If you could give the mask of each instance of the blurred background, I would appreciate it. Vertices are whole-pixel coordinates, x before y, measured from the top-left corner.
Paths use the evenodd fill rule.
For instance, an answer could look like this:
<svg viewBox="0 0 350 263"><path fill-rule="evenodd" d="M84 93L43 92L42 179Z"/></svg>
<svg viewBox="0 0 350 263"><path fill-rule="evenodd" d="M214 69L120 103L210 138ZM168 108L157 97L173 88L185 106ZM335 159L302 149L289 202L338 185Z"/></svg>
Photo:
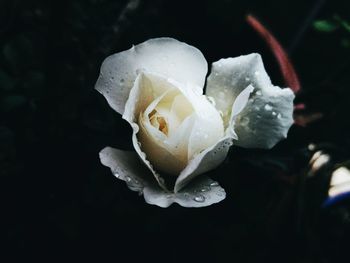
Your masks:
<svg viewBox="0 0 350 263"><path fill-rule="evenodd" d="M152 261L175 262L185 261L202 262L334 262L345 257L350 233L350 207L346 198L327 208L321 208L326 199L332 170L350 158L349 108L350 90L350 2L338 0L289 1L271 0L214 0L193 1L101 0L52 1L36 0L2 0L0 4L0 168L1 236L5 241L2 246L4 261L28 258L44 259L50 262L60 259L110 259L116 262ZM168 36L183 41L200 49L210 64L218 59L256 52L262 55L266 68L274 84L283 86L284 82L277 63L268 46L246 22L245 18L248 13L253 14L277 37L288 53L300 77L302 88L295 101L305 103L307 109L300 114L306 124L291 127L288 138L269 151L233 148L224 164L210 174L224 186L228 194L226 200L210 207L199 209L186 209L176 205L164 209L146 204L142 197L131 191L99 163L98 152L107 145L123 149L131 149L131 129L94 89L101 63L106 56L129 48L150 38ZM309 179L310 159L319 149L331 159Z"/></svg>

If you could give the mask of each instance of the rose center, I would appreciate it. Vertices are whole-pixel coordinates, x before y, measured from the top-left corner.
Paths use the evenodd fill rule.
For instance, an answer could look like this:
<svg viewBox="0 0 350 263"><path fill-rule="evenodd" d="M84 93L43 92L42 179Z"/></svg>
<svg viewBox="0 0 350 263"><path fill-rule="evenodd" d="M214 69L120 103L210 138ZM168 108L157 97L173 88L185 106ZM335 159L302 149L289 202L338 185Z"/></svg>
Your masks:
<svg viewBox="0 0 350 263"><path fill-rule="evenodd" d="M159 114L156 110L154 110L149 114L149 118L152 125L153 126L166 135L168 135L168 124L165 118Z"/></svg>

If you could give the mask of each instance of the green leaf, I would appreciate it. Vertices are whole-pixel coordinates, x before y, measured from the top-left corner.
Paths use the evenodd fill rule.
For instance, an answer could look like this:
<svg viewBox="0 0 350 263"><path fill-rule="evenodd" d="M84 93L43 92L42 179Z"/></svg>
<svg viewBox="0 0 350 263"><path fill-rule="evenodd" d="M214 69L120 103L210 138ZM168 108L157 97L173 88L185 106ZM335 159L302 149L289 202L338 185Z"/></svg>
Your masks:
<svg viewBox="0 0 350 263"><path fill-rule="evenodd" d="M316 30L320 32L331 32L335 31L338 27L338 25L333 22L326 20L316 20L313 25Z"/></svg>
<svg viewBox="0 0 350 263"><path fill-rule="evenodd" d="M346 31L350 32L350 23L339 16L338 15L334 15L334 20L336 20Z"/></svg>
<svg viewBox="0 0 350 263"><path fill-rule="evenodd" d="M344 21L341 23L343 27L346 31L350 32L350 23L346 21Z"/></svg>

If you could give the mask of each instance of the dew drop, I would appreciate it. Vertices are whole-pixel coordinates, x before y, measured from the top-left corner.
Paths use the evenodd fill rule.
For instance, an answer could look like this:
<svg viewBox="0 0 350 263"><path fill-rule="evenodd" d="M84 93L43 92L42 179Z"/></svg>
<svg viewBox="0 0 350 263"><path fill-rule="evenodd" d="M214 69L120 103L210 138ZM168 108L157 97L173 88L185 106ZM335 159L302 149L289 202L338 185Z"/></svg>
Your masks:
<svg viewBox="0 0 350 263"><path fill-rule="evenodd" d="M210 186L205 186L201 188L200 191L202 192L206 192L210 190Z"/></svg>
<svg viewBox="0 0 350 263"><path fill-rule="evenodd" d="M158 175L158 180L160 184L164 184L165 182L164 178L163 178L159 176Z"/></svg>
<svg viewBox="0 0 350 263"><path fill-rule="evenodd" d="M272 106L268 104L267 103L264 107L264 109L268 111L272 110Z"/></svg>
<svg viewBox="0 0 350 263"><path fill-rule="evenodd" d="M120 174L116 173L113 174L117 177L116 178L120 179L118 178L120 178Z"/></svg>
<svg viewBox="0 0 350 263"><path fill-rule="evenodd" d="M257 77L258 75L259 77L260 73L259 71L255 71L254 73Z"/></svg>
<svg viewBox="0 0 350 263"><path fill-rule="evenodd" d="M257 95L259 96L263 94L262 93L261 91L257 91L256 94Z"/></svg>
<svg viewBox="0 0 350 263"><path fill-rule="evenodd" d="M132 181L131 177L127 176L125 178L126 182L131 182Z"/></svg>
<svg viewBox="0 0 350 263"><path fill-rule="evenodd" d="M205 201L205 197L202 195L198 195L194 197L194 201L199 202L201 203Z"/></svg>
<svg viewBox="0 0 350 263"><path fill-rule="evenodd" d="M282 116L280 112L277 116L277 118L280 118L278 119L282 118Z"/></svg>
<svg viewBox="0 0 350 263"><path fill-rule="evenodd" d="M274 116L278 115L277 114L277 113L273 111L272 114Z"/></svg>
<svg viewBox="0 0 350 263"><path fill-rule="evenodd" d="M247 77L246 76L245 81L249 82L247 81L250 81L250 79L251 78Z"/></svg>
<svg viewBox="0 0 350 263"><path fill-rule="evenodd" d="M211 183L210 184L211 187L218 186L219 186L218 182L215 182L215 181Z"/></svg>
<svg viewBox="0 0 350 263"><path fill-rule="evenodd" d="M214 98L210 96L206 96L207 100L214 106L216 105L215 99Z"/></svg>

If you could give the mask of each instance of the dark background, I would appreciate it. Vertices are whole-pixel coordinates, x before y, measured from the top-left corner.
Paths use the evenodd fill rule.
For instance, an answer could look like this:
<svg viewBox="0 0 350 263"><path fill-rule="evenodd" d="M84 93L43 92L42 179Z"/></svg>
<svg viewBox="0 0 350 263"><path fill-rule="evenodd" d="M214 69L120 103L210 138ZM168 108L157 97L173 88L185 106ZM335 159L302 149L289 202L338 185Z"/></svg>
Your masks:
<svg viewBox="0 0 350 263"><path fill-rule="evenodd" d="M329 33L314 29L313 22L318 19L331 19L336 14L345 19L350 19L350 1L302 1L258 0L145 1L95 0L73 1L14 0L0 2L0 186L1 222L0 235L5 241L1 247L1 257L13 260L35 258L51 262L59 259L96 260L110 259L114 262L154 261L173 262L187 261L202 262L333 262L344 254L350 218L349 210L344 206L320 212L319 207L322 200L314 199L313 194L324 193L324 185L319 188L311 183L305 184L304 176L311 153L307 149L308 143L315 143L333 155L332 164L348 159L350 140L349 132L350 66L349 32L342 28ZM100 66L105 57L153 37L169 36L193 45L202 51L209 64L221 58L257 52L262 54L266 68L275 84L284 86L278 65L265 43L245 21L245 15L252 12L273 32L289 53L300 77L303 89L297 100L306 104L308 112L321 112L324 117L304 127L292 126L287 139L270 151L233 149L223 165L211 173L225 188L228 194L226 200L210 207L199 209L186 209L176 205L163 209L146 204L142 197L131 191L99 163L98 152L105 146L131 150L131 129L94 89Z"/></svg>

